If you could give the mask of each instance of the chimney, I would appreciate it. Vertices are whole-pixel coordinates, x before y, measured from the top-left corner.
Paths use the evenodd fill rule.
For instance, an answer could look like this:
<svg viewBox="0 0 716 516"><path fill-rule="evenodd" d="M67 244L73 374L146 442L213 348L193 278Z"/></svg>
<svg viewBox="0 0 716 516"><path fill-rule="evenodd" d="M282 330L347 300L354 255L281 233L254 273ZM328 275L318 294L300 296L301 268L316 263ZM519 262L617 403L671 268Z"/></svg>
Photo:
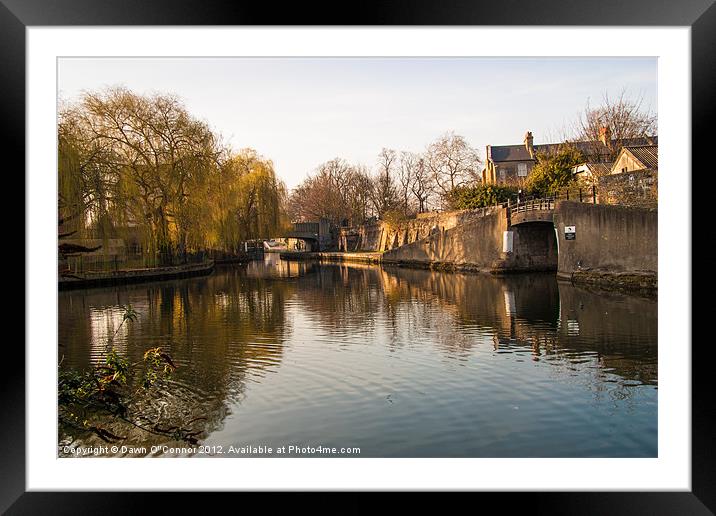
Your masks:
<svg viewBox="0 0 716 516"><path fill-rule="evenodd" d="M599 128L599 141L603 143L607 147L611 147L611 142L612 138L611 131L608 126L604 126Z"/></svg>
<svg viewBox="0 0 716 516"><path fill-rule="evenodd" d="M533 137L532 132L528 131L525 136L524 141L525 146L530 155L530 157L534 159Z"/></svg>

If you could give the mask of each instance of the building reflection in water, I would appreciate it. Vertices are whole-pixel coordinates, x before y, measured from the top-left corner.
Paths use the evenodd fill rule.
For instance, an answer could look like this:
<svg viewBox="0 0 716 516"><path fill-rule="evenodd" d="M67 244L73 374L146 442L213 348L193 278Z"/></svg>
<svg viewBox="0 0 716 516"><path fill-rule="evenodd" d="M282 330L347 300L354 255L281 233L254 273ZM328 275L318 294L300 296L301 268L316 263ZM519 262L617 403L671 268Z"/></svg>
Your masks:
<svg viewBox="0 0 716 516"><path fill-rule="evenodd" d="M85 368L102 361L107 339L121 323L121 305L131 305L140 315L138 320L123 327L115 337L115 347L133 361L139 361L144 350L158 346L167 349L179 367L155 411L177 421L206 417L202 438L221 433L232 412L240 408L251 391L255 403L265 402L263 411L278 410L270 389L286 388L279 379L289 349L302 368L284 376L293 383L293 405L333 401L337 392L379 391L381 382L402 380L394 375L408 375L437 359L423 375L445 365L487 362L487 353L549 364L549 374L558 380L579 382L597 397L604 394L629 398L631 385L657 385L657 300L594 292L558 282L549 274L512 275L503 277L353 264L320 265L313 262L287 262L270 253L264 262L219 268L209 277L105 289L63 292L59 296L59 352L63 367ZM393 369L389 376L381 370L398 354L412 364L412 369ZM369 384L350 384L373 376Z"/></svg>

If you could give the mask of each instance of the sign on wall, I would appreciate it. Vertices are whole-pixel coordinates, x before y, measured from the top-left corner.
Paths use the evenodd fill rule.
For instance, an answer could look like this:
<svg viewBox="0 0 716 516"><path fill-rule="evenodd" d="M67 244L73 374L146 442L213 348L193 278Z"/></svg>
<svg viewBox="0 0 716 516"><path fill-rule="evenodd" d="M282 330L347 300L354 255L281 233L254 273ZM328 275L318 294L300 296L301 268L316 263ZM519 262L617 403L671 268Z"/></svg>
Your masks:
<svg viewBox="0 0 716 516"><path fill-rule="evenodd" d="M513 252L513 231L503 231L503 253L509 253Z"/></svg>
<svg viewBox="0 0 716 516"><path fill-rule="evenodd" d="M576 238L576 226L565 226L565 240L575 240Z"/></svg>

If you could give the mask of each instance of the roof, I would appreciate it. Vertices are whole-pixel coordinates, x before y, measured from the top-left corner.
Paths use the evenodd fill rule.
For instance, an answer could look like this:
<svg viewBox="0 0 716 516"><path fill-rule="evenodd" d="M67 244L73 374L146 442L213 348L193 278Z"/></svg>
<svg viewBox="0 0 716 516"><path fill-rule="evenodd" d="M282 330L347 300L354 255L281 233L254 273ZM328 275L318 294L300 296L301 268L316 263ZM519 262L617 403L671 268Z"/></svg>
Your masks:
<svg viewBox="0 0 716 516"><path fill-rule="evenodd" d="M653 169L658 169L658 145L640 145L638 146L627 146L623 147L622 152L628 152L636 159L644 165L644 168Z"/></svg>
<svg viewBox="0 0 716 516"><path fill-rule="evenodd" d="M599 141L574 141L571 142L533 145L536 153L548 154L556 152L560 146L567 144L577 148L581 153L607 161L611 155L611 150ZM490 154L489 159L494 162L525 161L534 161L524 144L518 144L516 145L490 146ZM625 146L655 145L658 141L658 137L647 137L629 138L620 140L612 139L612 148L617 148Z"/></svg>
<svg viewBox="0 0 716 516"><path fill-rule="evenodd" d="M607 175L610 174L612 163L608 162L589 162L581 164L588 168L591 173L597 176Z"/></svg>
<svg viewBox="0 0 716 516"><path fill-rule="evenodd" d="M524 144L520 144L518 145L490 146L490 152L491 158L493 162L522 161L529 161L533 160ZM544 144L542 145L534 145L534 151L537 153L548 153L556 150L560 144Z"/></svg>
<svg viewBox="0 0 716 516"><path fill-rule="evenodd" d="M490 146L490 157L493 162L515 161L532 160L532 158L524 145L509 145L505 146Z"/></svg>

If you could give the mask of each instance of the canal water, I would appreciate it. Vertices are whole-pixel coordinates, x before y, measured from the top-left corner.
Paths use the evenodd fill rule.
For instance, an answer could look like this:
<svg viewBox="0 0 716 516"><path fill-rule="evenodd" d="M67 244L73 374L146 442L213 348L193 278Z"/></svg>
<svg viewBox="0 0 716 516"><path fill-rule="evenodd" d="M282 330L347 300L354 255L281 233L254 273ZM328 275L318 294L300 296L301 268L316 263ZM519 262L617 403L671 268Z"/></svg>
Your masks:
<svg viewBox="0 0 716 516"><path fill-rule="evenodd" d="M221 267L208 277L109 288L59 292L59 357L61 368L88 368L102 362L106 342L122 321L122 306L131 305L140 316L120 328L114 339L116 350L137 362L147 348L160 346L169 352L178 368L170 380L140 406L154 420L200 430L201 451L215 456L504 457L657 457L657 301L652 299L591 291L558 281L551 274L531 274L500 277L374 266L281 261L274 253L263 262ZM122 444L147 448L106 455L153 456L197 455L180 442L132 428L111 428L128 439ZM60 431L58 455L67 455L69 440ZM73 441L72 445L107 445L93 437Z"/></svg>

